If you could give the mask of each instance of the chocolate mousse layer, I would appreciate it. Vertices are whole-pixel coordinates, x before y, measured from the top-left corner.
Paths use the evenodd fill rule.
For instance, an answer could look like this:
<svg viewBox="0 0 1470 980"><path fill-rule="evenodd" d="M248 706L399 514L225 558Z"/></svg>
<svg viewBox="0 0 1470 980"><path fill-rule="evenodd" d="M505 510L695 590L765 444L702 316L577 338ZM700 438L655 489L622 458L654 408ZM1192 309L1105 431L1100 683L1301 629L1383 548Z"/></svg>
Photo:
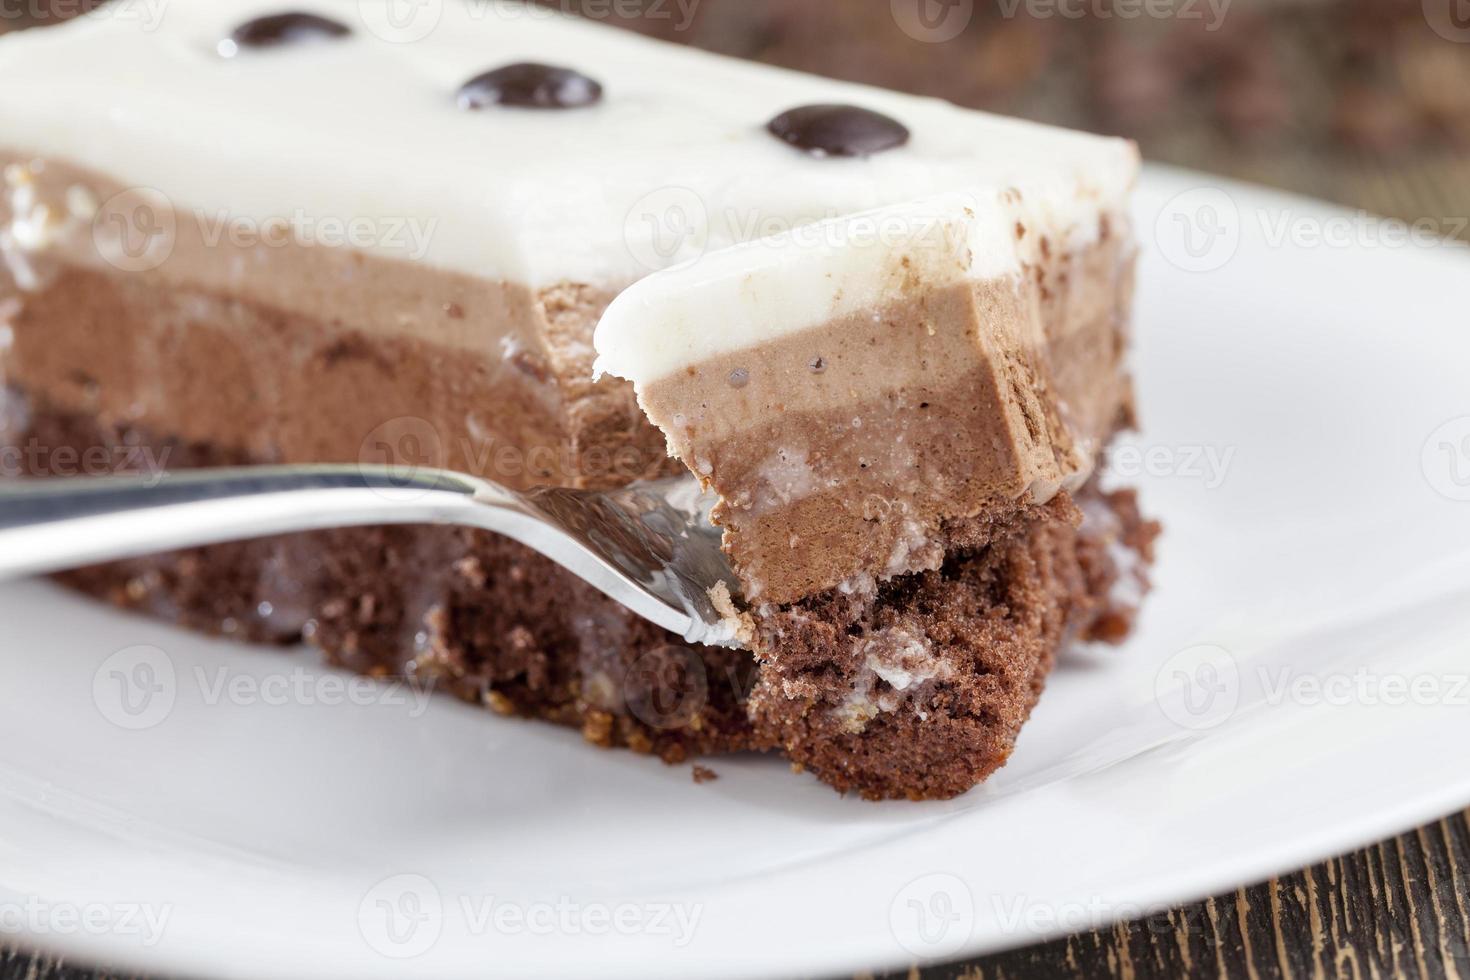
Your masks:
<svg viewBox="0 0 1470 980"><path fill-rule="evenodd" d="M586 339L609 298L603 290L570 283L534 291L522 285L476 279L412 262L300 242L286 226L267 228L173 206L159 195L128 189L102 175L61 162L0 153L7 194L0 201L5 266L0 266L0 312L7 327L0 373L60 410L155 430L272 462L367 462L452 468L518 488L536 485L612 486L677 470L624 382L591 380L592 351Z"/></svg>
<svg viewBox="0 0 1470 980"><path fill-rule="evenodd" d="M789 603L865 576L881 578L937 567L964 536L955 529L990 510L1011 511L1019 503L1042 503L1085 482L1104 443L1131 418L1131 387L1123 364L1131 306L1133 246L1126 236L1109 233L1090 248L1048 259L1021 277L913 288L903 298L689 366L639 389L644 410L667 434L671 450L722 497L714 519L727 529L726 547L753 603Z"/></svg>

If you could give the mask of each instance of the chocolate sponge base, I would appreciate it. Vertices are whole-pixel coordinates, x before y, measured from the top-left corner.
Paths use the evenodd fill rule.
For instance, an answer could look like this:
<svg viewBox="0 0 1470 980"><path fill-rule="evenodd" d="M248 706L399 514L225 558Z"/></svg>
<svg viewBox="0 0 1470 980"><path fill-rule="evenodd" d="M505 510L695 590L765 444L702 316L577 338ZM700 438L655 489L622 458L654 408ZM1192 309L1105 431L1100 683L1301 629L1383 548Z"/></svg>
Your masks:
<svg viewBox="0 0 1470 980"><path fill-rule="evenodd" d="M1065 494L1046 505L959 523L948 529L956 545L937 570L837 590L764 615L757 645L763 668L748 703L757 728L782 746L789 757L838 789L873 798L945 799L968 790L1006 763L1060 650L1075 641L1120 641L1131 629L1135 598L1143 593L1157 526L1141 519L1131 490L1105 495L1090 487L1083 491L1088 516Z"/></svg>
<svg viewBox="0 0 1470 980"><path fill-rule="evenodd" d="M757 610L756 653L693 646L638 618L533 551L493 535L453 528L366 528L278 537L204 548L78 570L58 577L67 585L119 605L197 630L250 642L315 646L330 664L372 676L406 678L501 713L572 725L599 747L626 747L674 763L701 755L750 750L779 752L839 790L874 798L942 799L965 791L1005 763L1060 648L1078 639L1120 640L1128 631L1158 528L1140 518L1130 492L1106 495L1090 489L1040 505L951 528L956 545L938 570L848 588L787 606ZM248 464L254 461L230 448L189 443L37 404L10 387L0 414L0 448L32 476L56 475L45 467L59 449L117 462L163 459L170 468Z"/></svg>

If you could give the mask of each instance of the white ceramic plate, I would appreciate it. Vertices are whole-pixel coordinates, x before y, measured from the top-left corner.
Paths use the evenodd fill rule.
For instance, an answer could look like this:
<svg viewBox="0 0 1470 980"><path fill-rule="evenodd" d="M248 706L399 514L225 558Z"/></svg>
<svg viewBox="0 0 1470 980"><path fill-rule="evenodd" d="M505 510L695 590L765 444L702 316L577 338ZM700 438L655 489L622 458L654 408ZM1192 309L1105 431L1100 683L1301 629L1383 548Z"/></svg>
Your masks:
<svg viewBox="0 0 1470 980"><path fill-rule="evenodd" d="M715 760L719 781L695 786L687 768L586 748L575 733L497 719L446 700L419 704L394 687L351 687L304 656L234 647L105 610L36 582L0 589L0 928L28 944L157 972L244 977L632 977L832 975L1012 947L1218 892L1385 837L1470 803L1470 683L1470 259L1457 248L1403 241L1394 228L1321 205L1188 173L1152 170L1140 193L1140 230L1146 245L1136 365L1146 432L1130 441L1113 468L1143 488L1148 509L1167 521L1154 595L1138 633L1123 650L1081 651L1065 659L1010 765L986 786L951 803L875 805L841 797L772 759Z"/></svg>

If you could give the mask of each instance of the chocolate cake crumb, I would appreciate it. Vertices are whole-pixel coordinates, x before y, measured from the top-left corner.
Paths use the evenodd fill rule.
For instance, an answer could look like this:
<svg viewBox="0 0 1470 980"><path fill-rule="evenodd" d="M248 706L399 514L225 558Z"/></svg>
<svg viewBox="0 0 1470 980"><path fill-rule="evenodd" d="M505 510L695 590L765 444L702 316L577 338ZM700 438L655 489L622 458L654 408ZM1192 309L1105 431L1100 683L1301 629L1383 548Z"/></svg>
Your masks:
<svg viewBox="0 0 1470 980"><path fill-rule="evenodd" d="M702 765L696 764L692 767L692 778L695 783L700 785L717 780L719 777L716 772Z"/></svg>

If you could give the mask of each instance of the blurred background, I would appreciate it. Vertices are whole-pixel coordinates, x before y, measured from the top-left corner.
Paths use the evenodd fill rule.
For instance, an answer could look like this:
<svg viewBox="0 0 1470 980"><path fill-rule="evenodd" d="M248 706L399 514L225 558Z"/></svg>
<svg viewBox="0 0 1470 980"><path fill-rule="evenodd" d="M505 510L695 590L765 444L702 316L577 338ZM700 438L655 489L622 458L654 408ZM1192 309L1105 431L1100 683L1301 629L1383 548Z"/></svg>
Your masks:
<svg viewBox="0 0 1470 980"><path fill-rule="evenodd" d="M944 98L965 105L1139 140L1145 157L1285 188L1399 218L1440 222L1448 233L1463 232L1455 218L1470 215L1470 0L687 0L683 8L673 0L544 0L548 4L722 53Z"/></svg>
<svg viewBox="0 0 1470 980"><path fill-rule="evenodd" d="M1463 233L1457 216L1470 216L1470 0L526 0L712 51L944 98L968 106L1137 139L1148 158L1269 184L1399 218L1437 222L1450 233ZM0 0L0 31L45 23L97 5L102 0ZM408 5L444 0L394 0Z"/></svg>

